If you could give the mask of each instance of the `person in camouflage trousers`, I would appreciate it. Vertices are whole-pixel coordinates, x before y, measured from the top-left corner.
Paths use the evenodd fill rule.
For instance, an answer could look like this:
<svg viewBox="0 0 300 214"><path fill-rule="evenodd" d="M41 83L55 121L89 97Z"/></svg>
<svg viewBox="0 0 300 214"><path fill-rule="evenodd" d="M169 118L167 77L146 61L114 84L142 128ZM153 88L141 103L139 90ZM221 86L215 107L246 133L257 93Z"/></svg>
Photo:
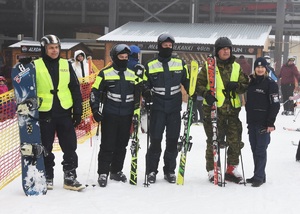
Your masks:
<svg viewBox="0 0 300 214"><path fill-rule="evenodd" d="M237 169L239 162L239 157L240 151L244 144L241 142L242 130L242 124L239 118L239 113L241 109L241 103L238 94L245 93L248 85L248 77L243 72L239 64L235 61L236 57L232 55L232 41L226 37L219 37L215 43L216 69L216 97L212 96L210 91L208 79L208 74L207 63L203 66L201 71L198 75L196 93L205 98L203 102L204 121L203 125L207 136L206 161L206 170L208 171L209 181L213 182L214 177L213 168L213 155L212 140L213 134L211 116L211 107L216 101L218 118L217 120L218 132L217 139L221 146L228 146L227 155L227 169L225 173L225 179L237 183L241 183L243 179L241 175L238 173Z"/></svg>

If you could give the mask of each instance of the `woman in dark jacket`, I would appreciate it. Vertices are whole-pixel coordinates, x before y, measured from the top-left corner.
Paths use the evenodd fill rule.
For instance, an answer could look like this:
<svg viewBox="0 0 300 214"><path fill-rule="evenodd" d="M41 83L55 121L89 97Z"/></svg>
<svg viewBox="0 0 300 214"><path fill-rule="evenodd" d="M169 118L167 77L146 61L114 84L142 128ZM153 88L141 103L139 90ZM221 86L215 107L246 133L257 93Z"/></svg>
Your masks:
<svg viewBox="0 0 300 214"><path fill-rule="evenodd" d="M278 88L277 84L269 77L266 68L267 64L266 60L262 57L257 58L254 64L255 73L252 75L250 75L250 83L248 88L246 108L247 116L248 129L249 139L251 145L251 149L253 154L254 166L254 176L248 179L246 179L247 183L252 183L252 187L258 187L265 183L266 179L265 170L267 159L267 148L270 142L270 133L275 130L274 122L279 111L280 107L279 99Z"/></svg>

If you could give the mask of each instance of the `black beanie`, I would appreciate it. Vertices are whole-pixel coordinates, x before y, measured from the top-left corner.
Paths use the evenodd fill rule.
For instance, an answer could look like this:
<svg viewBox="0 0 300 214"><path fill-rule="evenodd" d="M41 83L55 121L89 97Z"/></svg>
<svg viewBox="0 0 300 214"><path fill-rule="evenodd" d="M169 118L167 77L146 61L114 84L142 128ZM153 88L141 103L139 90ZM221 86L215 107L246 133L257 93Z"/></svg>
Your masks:
<svg viewBox="0 0 300 214"><path fill-rule="evenodd" d="M260 57L256 59L254 63L254 69L259 66L264 66L267 70L267 67L266 67L268 64L265 58L264 57Z"/></svg>

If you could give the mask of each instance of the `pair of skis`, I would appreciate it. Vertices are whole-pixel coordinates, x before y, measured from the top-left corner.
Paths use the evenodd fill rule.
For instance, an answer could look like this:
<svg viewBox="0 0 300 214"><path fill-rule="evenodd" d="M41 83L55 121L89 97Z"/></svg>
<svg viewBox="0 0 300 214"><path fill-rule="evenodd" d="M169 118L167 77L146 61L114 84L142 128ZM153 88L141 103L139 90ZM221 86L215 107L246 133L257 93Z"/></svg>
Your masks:
<svg viewBox="0 0 300 214"><path fill-rule="evenodd" d="M219 143L217 139L218 134L217 121L217 105L215 101L211 107L211 118L213 134L212 139L213 154L214 166L214 184L220 186L221 188L222 184L222 176L220 158L220 150ZM208 70L208 75L210 91L211 95L215 97L216 95L216 58L211 55L209 55L207 60Z"/></svg>
<svg viewBox="0 0 300 214"><path fill-rule="evenodd" d="M177 147L179 152L181 152L180 159L178 174L177 179L177 184L179 185L183 185L184 183L184 177L186 162L187 152L191 150L192 144L191 139L192 141L192 136L190 136L190 128L194 118L193 103L192 95L193 96L195 91L198 72L199 67L197 61L193 60L191 63L190 82L188 94L188 98L187 109L183 114L182 118L184 123L184 131L182 136L180 136L180 142L179 142Z"/></svg>

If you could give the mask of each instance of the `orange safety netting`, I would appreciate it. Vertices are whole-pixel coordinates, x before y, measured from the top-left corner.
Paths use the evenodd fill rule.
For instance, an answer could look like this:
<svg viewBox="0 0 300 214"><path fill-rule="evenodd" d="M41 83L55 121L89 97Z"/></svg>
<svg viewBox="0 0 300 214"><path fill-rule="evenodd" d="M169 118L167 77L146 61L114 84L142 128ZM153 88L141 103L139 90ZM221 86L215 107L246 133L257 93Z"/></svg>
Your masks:
<svg viewBox="0 0 300 214"><path fill-rule="evenodd" d="M20 151L19 130L17 121L16 110L16 106L14 98L14 90L9 91L0 95L0 163L0 190L17 177L21 174L21 160ZM89 97L91 89L91 85L94 83L96 75L98 74L99 70L94 64L90 62L91 70L91 75L87 77L79 79L83 101L83 112L81 124L76 128L76 132L78 143L84 143L88 139L95 135L98 124L93 120L92 115L90 108L89 101ZM53 150L55 151L60 150L57 138L55 138Z"/></svg>

